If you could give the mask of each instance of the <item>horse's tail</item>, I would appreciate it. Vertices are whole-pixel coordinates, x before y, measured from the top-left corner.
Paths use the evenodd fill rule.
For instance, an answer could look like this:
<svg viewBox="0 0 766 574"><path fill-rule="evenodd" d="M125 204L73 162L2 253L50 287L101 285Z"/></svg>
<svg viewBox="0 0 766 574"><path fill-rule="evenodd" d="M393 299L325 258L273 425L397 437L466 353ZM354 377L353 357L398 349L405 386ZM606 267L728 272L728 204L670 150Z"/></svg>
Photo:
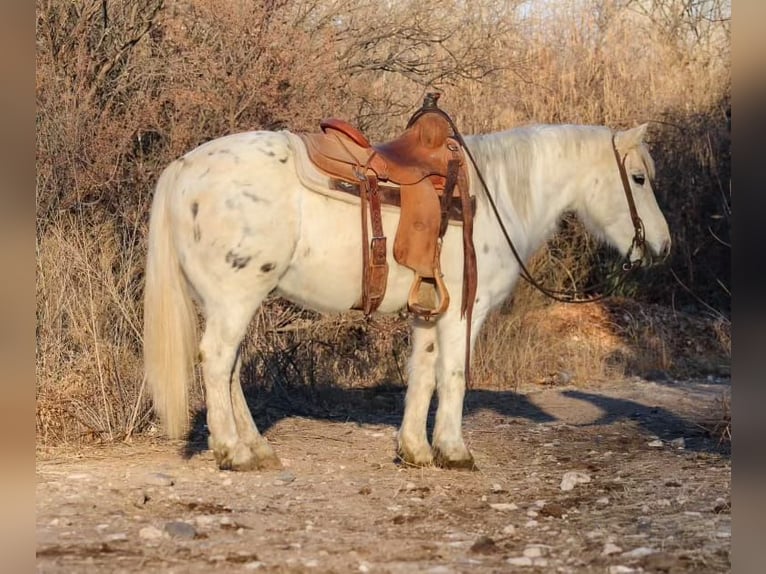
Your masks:
<svg viewBox="0 0 766 574"><path fill-rule="evenodd" d="M158 181L151 209L145 279L144 308L144 331L143 344L146 380L153 399L154 408L160 418L166 433L171 438L181 438L188 430L188 382L193 375L197 327L196 314L187 281L182 272L173 240L170 216L170 205L173 189L181 162L176 161L165 169Z"/></svg>

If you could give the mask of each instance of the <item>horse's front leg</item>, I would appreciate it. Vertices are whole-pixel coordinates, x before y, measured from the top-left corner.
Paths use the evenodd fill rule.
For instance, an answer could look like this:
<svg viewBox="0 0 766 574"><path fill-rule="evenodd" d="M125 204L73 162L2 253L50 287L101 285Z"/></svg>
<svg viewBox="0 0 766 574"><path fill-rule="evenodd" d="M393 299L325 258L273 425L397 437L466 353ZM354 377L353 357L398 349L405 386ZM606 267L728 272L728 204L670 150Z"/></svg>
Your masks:
<svg viewBox="0 0 766 574"><path fill-rule="evenodd" d="M441 350L436 369L438 402L433 437L433 456L437 465L447 468L475 469L474 458L464 442L462 431L462 415L466 383L465 372L465 353L466 345L465 322L459 319L459 311L451 309L438 322L438 343ZM471 339L475 338L474 332Z"/></svg>
<svg viewBox="0 0 766 574"><path fill-rule="evenodd" d="M429 407L436 383L435 370L437 358L439 353L435 323L414 319L412 323L412 352L408 364L408 379L403 420L398 435L398 454L406 463L418 466L430 465L433 461L431 448L427 439L427 420Z"/></svg>

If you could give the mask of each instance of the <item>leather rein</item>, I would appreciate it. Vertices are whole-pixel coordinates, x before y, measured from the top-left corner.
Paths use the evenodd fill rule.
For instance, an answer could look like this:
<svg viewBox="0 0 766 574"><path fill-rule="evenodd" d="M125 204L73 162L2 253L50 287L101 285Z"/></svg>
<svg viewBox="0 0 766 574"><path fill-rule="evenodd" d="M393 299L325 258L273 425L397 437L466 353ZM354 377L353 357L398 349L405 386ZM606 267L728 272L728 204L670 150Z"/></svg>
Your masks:
<svg viewBox="0 0 766 574"><path fill-rule="evenodd" d="M636 207L625 166L627 154L620 157L613 134L611 140L614 155L627 201L634 229L634 236L630 247L624 258L620 280L610 286L608 290L600 295L583 299L578 297L577 291L561 291L548 288L540 284L532 275L524 263L516 248L504 223L486 182L471 152L466 145L462 136L448 117L457 139L470 159L486 194L487 198L505 238L520 268L520 276L546 296L559 302L566 303L590 303L602 300L612 294L620 285L624 283L628 276L643 265L641 259L632 259L633 250L639 250L643 253L645 245L645 229ZM605 281L585 291L581 291L581 295L604 286ZM648 168L645 175L652 184Z"/></svg>

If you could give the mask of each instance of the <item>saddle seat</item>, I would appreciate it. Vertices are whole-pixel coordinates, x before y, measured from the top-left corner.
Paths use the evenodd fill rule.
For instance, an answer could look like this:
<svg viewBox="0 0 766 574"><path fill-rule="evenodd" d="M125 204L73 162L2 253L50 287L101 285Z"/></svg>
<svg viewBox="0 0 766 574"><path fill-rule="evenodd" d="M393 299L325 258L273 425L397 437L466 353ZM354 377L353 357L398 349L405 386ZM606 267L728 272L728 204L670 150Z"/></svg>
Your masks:
<svg viewBox="0 0 766 574"><path fill-rule="evenodd" d="M342 151L347 151L362 165L366 165L382 180L401 185L412 185L429 176L446 177L449 159L454 159L454 153L460 149L459 143L450 137L450 127L445 119L435 114L425 114L396 139L376 145L371 144L363 133L357 128L344 120L333 118L323 120L320 124L323 133L330 137L319 137L312 142L321 156L330 159L322 162L323 169L340 177L349 177L350 158ZM348 138L352 145L346 150L337 150L337 136Z"/></svg>

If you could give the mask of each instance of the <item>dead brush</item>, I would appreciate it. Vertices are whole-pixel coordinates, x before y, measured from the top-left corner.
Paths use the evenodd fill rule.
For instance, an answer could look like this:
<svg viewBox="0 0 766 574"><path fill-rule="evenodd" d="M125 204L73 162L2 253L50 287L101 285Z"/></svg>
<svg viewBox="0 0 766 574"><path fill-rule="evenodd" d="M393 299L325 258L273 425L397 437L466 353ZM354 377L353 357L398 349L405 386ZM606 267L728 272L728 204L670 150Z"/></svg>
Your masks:
<svg viewBox="0 0 766 574"><path fill-rule="evenodd" d="M725 212L730 158L724 110L730 94L729 22L726 13L695 20L693 14L670 10L676 0L637 6L607 0L598 11L573 0L519 12L514 4L482 0L448 12L433 0L381 8L380 2L303 3L292 0L261 5L202 0L167 3L159 0L74 5L46 0L38 2L36 24L37 430L40 443L122 438L150 427L152 415L142 384L141 307L145 224L152 187L162 167L198 143L230 132L258 129L314 130L322 116L341 116L382 139L399 130L426 90L443 89L445 105L465 134L505 129L525 122L602 123L617 128L653 120L652 151L658 161L658 191L674 232L673 269L707 302L724 303L730 258ZM710 325L692 328L690 337L673 336L673 321L647 319L633 309L624 321L615 313L591 318L601 333L610 330L629 351L619 349L587 323L544 308L539 296L520 285L511 303L491 317L474 354L474 382L498 388L551 379L567 372L575 383L620 375L625 370L704 368L703 353L713 350L708 366L724 365L730 353L730 328L723 319L713 330L719 343L707 346ZM267 385L335 385L361 388L405 380L407 344L406 324L395 317L365 322L352 314L334 319L298 312L274 301L259 316L243 349L245 382ZM538 256L542 279L562 288L589 284L589 270L600 255L577 228L565 223L558 240ZM681 297L669 273L659 270L640 289L622 294L668 303ZM369 25L384 22L389 34L372 34ZM203 392L198 379L191 389L193 403ZM695 256L706 252L704 266Z"/></svg>
<svg viewBox="0 0 766 574"><path fill-rule="evenodd" d="M704 433L718 442L719 445L731 447L732 437L731 396L729 391L721 393L714 405L706 415L697 424Z"/></svg>

